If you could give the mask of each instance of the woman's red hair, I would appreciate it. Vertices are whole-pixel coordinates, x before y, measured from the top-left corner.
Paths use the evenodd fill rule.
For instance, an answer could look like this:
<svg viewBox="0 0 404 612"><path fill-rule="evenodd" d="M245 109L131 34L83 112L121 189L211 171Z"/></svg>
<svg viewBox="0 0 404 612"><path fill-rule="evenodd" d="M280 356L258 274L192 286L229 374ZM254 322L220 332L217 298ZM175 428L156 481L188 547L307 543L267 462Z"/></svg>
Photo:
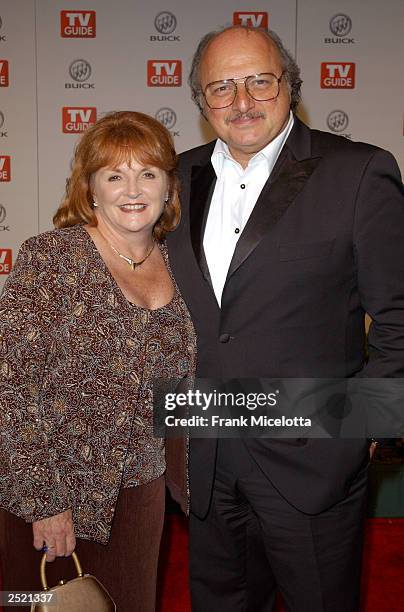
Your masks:
<svg viewBox="0 0 404 612"><path fill-rule="evenodd" d="M60 228L85 223L96 226L97 222L93 207L91 180L94 173L102 167L116 167L125 162L129 165L133 158L142 164L158 167L166 172L169 180L169 198L162 214L155 226L153 232L156 239L161 241L167 232L172 231L178 224L180 218L179 183L176 173L177 158L172 139L167 129L155 119L143 113L128 111L111 112L101 118L83 134L76 147L72 165L72 173L67 182L66 195L53 219L55 227Z"/></svg>

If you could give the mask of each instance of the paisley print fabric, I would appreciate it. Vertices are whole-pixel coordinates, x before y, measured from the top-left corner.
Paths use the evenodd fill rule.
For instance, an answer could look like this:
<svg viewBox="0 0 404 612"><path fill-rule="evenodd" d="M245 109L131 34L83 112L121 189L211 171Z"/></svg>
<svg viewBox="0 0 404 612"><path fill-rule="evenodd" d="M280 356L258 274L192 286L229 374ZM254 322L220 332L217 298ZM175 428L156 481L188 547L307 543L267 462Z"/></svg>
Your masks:
<svg viewBox="0 0 404 612"><path fill-rule="evenodd" d="M156 310L142 308L128 302L115 282L88 234L82 226L49 231L28 240L22 246L13 271L6 283L0 305L0 506L30 522L53 515L72 507L76 536L107 543L119 488L140 485L156 479L165 472L164 441L152 435L152 382L154 377L184 378L194 373L196 347L194 331L187 309L175 285L174 297L169 304ZM166 245L160 245L161 250L169 270Z"/></svg>

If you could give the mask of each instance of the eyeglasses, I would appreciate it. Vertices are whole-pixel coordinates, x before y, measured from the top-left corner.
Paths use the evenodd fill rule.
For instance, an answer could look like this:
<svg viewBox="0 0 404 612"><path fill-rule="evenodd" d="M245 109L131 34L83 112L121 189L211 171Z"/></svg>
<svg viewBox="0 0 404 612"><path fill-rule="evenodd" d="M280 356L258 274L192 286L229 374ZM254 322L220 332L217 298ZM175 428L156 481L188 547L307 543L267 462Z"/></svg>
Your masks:
<svg viewBox="0 0 404 612"><path fill-rule="evenodd" d="M268 101L278 97L280 89L280 83L285 72L284 70L278 79L273 73L262 73L241 78L219 80L208 84L203 92L203 95L209 108L214 109L221 109L232 105L236 97L238 84L239 82L243 82L246 90L250 97L257 101Z"/></svg>

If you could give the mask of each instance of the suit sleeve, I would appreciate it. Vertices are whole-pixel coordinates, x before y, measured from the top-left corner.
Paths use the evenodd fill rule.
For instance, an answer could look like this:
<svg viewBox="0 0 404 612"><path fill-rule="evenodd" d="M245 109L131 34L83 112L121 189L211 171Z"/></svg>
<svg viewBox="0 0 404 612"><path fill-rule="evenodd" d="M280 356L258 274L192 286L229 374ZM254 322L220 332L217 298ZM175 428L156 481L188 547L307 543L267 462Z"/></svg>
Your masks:
<svg viewBox="0 0 404 612"><path fill-rule="evenodd" d="M52 371L51 350L61 306L61 299L57 289L57 273L52 262L51 251L38 244L39 238L33 238L26 241L21 248L13 270L5 285L0 302L0 506L29 522L54 515L69 507L69 500L60 477L56 453L52 446L52 422L41 406L46 395L46 382Z"/></svg>
<svg viewBox="0 0 404 612"><path fill-rule="evenodd" d="M369 162L363 174L357 196L354 236L354 249L356 254L359 292L362 306L372 319L368 340L369 360L362 374L371 377L404 377L404 193L399 170L393 157L387 151L377 150Z"/></svg>
<svg viewBox="0 0 404 612"><path fill-rule="evenodd" d="M399 170L393 157L385 151L377 150L368 163L362 177L357 196L354 239L354 249L357 260L358 285L362 307L370 316L372 320L368 336L368 360L356 383L356 393L360 403L362 416L366 413L368 438L400 437L404 423L404 234L404 192Z"/></svg>

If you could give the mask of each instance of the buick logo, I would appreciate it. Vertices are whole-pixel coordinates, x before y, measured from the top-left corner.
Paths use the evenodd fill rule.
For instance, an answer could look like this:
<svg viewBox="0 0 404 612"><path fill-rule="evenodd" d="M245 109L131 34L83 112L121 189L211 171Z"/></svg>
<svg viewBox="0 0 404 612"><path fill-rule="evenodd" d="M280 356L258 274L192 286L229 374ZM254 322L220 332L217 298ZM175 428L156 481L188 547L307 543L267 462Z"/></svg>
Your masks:
<svg viewBox="0 0 404 612"><path fill-rule="evenodd" d="M328 115L327 120L327 124L329 129L334 132L343 132L348 127L349 121L348 115L344 111L338 110L334 110Z"/></svg>
<svg viewBox="0 0 404 612"><path fill-rule="evenodd" d="M5 119L4 115L0 110L0 130L3 127Z"/></svg>
<svg viewBox="0 0 404 612"><path fill-rule="evenodd" d="M174 14L167 11L163 11L158 14L155 19L154 23L156 30L162 34L171 34L176 29L177 25L177 20Z"/></svg>
<svg viewBox="0 0 404 612"><path fill-rule="evenodd" d="M172 109L164 107L160 109L156 112L155 117L162 125L168 129L172 129L175 126L177 119L176 113Z"/></svg>
<svg viewBox="0 0 404 612"><path fill-rule="evenodd" d="M72 79L78 82L82 82L88 80L91 75L92 71L91 66L87 61L82 59L78 59L71 63L69 69L69 73Z"/></svg>
<svg viewBox="0 0 404 612"><path fill-rule="evenodd" d="M330 19L329 26L331 31L335 36L339 37L343 37L349 34L352 28L352 22L350 17L345 14L337 14Z"/></svg>
<svg viewBox="0 0 404 612"><path fill-rule="evenodd" d="M4 223L3 222L6 218L6 210L4 206L0 204L0 224Z"/></svg>

